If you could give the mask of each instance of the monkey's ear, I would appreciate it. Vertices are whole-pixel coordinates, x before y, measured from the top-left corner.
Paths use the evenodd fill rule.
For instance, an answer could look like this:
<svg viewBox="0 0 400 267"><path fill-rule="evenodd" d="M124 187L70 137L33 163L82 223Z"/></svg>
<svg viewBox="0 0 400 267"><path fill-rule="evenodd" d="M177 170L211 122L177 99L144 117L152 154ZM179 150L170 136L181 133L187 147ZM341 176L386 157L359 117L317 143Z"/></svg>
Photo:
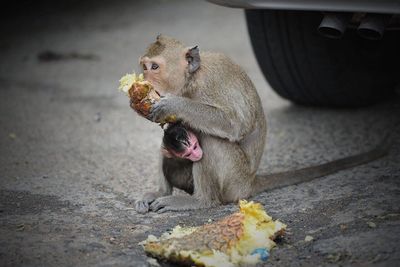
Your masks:
<svg viewBox="0 0 400 267"><path fill-rule="evenodd" d="M200 66L200 57L198 45L193 47L188 49L188 50L185 57L188 63L189 73L194 73Z"/></svg>

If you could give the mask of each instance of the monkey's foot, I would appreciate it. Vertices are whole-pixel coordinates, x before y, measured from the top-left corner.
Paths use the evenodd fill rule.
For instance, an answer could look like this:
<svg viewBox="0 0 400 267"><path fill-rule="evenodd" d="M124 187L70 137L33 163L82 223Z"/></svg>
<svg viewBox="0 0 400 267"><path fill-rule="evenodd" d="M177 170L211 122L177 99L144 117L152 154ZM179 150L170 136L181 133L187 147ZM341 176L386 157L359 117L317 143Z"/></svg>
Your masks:
<svg viewBox="0 0 400 267"><path fill-rule="evenodd" d="M177 211L190 210L202 208L205 206L202 206L198 200L193 197L187 196L165 196L163 197L157 198L155 201L150 204L150 210L160 213L162 213L168 211Z"/></svg>
<svg viewBox="0 0 400 267"><path fill-rule="evenodd" d="M135 201L135 210L139 213L143 214L149 212L150 206L150 204L154 202L155 198L156 199L163 194L159 193L161 192L149 192L145 193L142 199L139 199Z"/></svg>
<svg viewBox="0 0 400 267"><path fill-rule="evenodd" d="M138 213L143 214L149 212L149 210L151 202L150 202L146 200L139 200L135 201L135 209Z"/></svg>

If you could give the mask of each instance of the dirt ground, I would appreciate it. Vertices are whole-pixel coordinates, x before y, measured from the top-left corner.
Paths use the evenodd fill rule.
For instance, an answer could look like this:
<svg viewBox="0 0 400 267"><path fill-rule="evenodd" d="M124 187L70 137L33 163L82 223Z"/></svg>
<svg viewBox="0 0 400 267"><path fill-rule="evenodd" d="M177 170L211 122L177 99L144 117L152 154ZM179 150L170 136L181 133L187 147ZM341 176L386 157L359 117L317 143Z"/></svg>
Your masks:
<svg viewBox="0 0 400 267"><path fill-rule="evenodd" d="M365 108L336 110L300 107L293 105L277 96L266 83L255 60L249 40L242 11L217 6L201 1L66 1L37 6L26 6L4 11L1 18L0 69L0 266L148 266L148 260L138 243L151 234L157 235L177 224L198 225L231 213L237 209L235 204L205 210L176 213L138 215L133 209L134 200L155 187L158 153L162 132L160 127L136 115L129 107L128 98L117 91L118 81L122 75L137 68L137 59L158 33L174 36L189 45L199 45L200 49L225 52L247 71L258 89L268 121L268 138L259 172L275 172L313 165L371 149L389 132L393 132L392 144L389 155L377 161L303 184L261 194L253 199L262 203L270 215L286 223L290 229L274 250L265 266L317 266L355 265L400 266L400 130L393 127L400 122L400 96L394 97L388 102ZM313 236L313 241L304 242L307 235Z"/></svg>

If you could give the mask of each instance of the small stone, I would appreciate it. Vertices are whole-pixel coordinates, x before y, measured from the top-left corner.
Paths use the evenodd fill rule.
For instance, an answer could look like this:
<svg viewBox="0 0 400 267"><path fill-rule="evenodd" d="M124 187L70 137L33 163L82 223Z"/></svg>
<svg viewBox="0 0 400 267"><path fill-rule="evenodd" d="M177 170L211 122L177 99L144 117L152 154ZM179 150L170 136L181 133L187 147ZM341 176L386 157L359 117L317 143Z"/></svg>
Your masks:
<svg viewBox="0 0 400 267"><path fill-rule="evenodd" d="M334 263L338 263L336 262L340 261L341 257L342 257L341 253L337 253L333 254L330 254L325 258L329 261L327 262Z"/></svg>
<svg viewBox="0 0 400 267"><path fill-rule="evenodd" d="M304 240L306 241L304 242L309 242L313 240L315 238L311 237L313 236L307 235Z"/></svg>
<svg viewBox="0 0 400 267"><path fill-rule="evenodd" d="M150 266L160 266L156 259L152 258L148 258L147 261L148 262Z"/></svg>
<svg viewBox="0 0 400 267"><path fill-rule="evenodd" d="M368 226L371 228L376 228L376 224L373 222L367 222Z"/></svg>
<svg viewBox="0 0 400 267"><path fill-rule="evenodd" d="M95 122L100 122L102 118L102 117L100 112L97 112L94 117Z"/></svg>
<svg viewBox="0 0 400 267"><path fill-rule="evenodd" d="M341 224L340 227L341 230L346 230L347 229L347 225L343 224Z"/></svg>
<svg viewBox="0 0 400 267"><path fill-rule="evenodd" d="M12 139L16 139L17 137L15 133L9 133L9 138Z"/></svg>

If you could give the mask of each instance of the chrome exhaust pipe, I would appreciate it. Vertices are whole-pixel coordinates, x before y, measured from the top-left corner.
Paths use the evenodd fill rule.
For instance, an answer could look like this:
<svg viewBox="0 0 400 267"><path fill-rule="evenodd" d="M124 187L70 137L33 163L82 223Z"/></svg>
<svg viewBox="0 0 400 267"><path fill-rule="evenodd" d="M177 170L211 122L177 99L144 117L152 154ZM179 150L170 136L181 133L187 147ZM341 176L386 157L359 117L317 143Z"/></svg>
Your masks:
<svg viewBox="0 0 400 267"><path fill-rule="evenodd" d="M348 14L344 13L326 13L320 24L318 28L318 32L323 36L330 38L338 39L342 37L347 27L348 22L350 17Z"/></svg>
<svg viewBox="0 0 400 267"><path fill-rule="evenodd" d="M358 28L357 29L358 34L362 37L366 39L373 40L378 40L382 39L384 33L385 27L385 17L382 15L375 15L367 14L362 20Z"/></svg>

